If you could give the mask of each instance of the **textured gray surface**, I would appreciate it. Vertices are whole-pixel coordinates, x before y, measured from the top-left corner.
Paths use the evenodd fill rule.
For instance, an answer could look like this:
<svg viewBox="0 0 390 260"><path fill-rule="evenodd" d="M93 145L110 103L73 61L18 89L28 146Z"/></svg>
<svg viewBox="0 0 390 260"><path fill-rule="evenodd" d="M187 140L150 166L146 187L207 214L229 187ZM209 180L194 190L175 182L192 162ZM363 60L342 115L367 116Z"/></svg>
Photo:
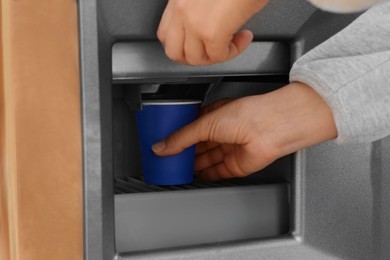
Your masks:
<svg viewBox="0 0 390 260"><path fill-rule="evenodd" d="M96 2L92 0L79 1L80 31L80 58L82 107L83 141L83 147L84 213L84 255L85 259L112 259L115 253L112 241L113 239L113 229L112 222L104 220L108 217L113 216L113 205L108 196L112 191L112 186L102 186L107 180L103 174L107 169L107 165L109 147L104 151L103 144L105 135L109 134L109 130L102 134L102 123L101 104L100 99L101 93L102 75L99 74L99 58L98 23L96 9ZM101 163L102 158L106 158L106 164Z"/></svg>
<svg viewBox="0 0 390 260"><path fill-rule="evenodd" d="M371 157L372 161L372 173L371 184L373 188L374 211L375 217L373 224L373 244L374 258L383 260L388 258L390 255L390 202L390 137L389 137L382 140L375 142L373 146L373 152Z"/></svg>
<svg viewBox="0 0 390 260"><path fill-rule="evenodd" d="M373 206L373 187L370 181L374 173L372 169L372 145L346 145L342 146L331 143L327 143L306 150L306 165L304 175L304 198L303 203L305 210L305 227L303 233L304 241L313 247L336 256L342 259L372 259L373 234L372 223L374 223Z"/></svg>
<svg viewBox="0 0 390 260"><path fill-rule="evenodd" d="M270 184L268 185L260 185L240 187L230 187L210 189L202 189L182 191L172 191L161 193L140 193L115 195L116 248L120 252L136 251L211 243L221 243L227 241L243 239L269 237L287 233L289 224L289 193L287 184Z"/></svg>
<svg viewBox="0 0 390 260"><path fill-rule="evenodd" d="M265 8L255 15L244 27L253 31L256 39L260 40L265 38L274 39L294 39L298 31L307 20L317 9L306 1L300 0L270 0Z"/></svg>
<svg viewBox="0 0 390 260"><path fill-rule="evenodd" d="M292 64L299 57L341 30L348 25L355 19L360 15L360 13L346 14L336 14L320 11L322 10L316 10L312 15L302 26L296 34L291 46L291 52L292 50L291 59Z"/></svg>
<svg viewBox="0 0 390 260"><path fill-rule="evenodd" d="M219 260L224 259L239 260L243 259L247 260L256 260L260 259L271 260L321 260L338 259L324 253L308 246L304 246L301 241L296 240L290 237L283 237L276 239L261 240L255 241L244 241L240 243L228 244L223 244L211 246L202 246L190 248L186 248L174 250L158 251L142 253L126 254L118 254L118 260L142 259L153 260L174 260L189 259L187 260L214 259Z"/></svg>
<svg viewBox="0 0 390 260"><path fill-rule="evenodd" d="M94 260L113 259L115 255L114 246L114 217L112 161L111 128L111 61L110 44L107 38L103 36L101 21L98 9L99 3L94 0L79 0L80 59L82 107L83 167L84 219L84 258Z"/></svg>
<svg viewBox="0 0 390 260"><path fill-rule="evenodd" d="M254 42L239 56L232 60L224 63L206 66L189 66L176 63L167 58L161 44L153 41L141 42L117 43L112 48L113 80L117 84L130 79L149 78L189 77L191 76L196 77L200 75L207 76L242 75L252 75L287 74L289 70L289 44L278 42Z"/></svg>
<svg viewBox="0 0 390 260"><path fill-rule="evenodd" d="M144 0L117 0L115 1L100 1L101 14L100 18L104 21L104 26L116 39L125 40L145 40L156 39L156 32L166 1ZM289 39L293 38L302 25L316 9L309 3L303 0L272 0L264 9L253 17L244 27L253 31L257 40L272 39Z"/></svg>

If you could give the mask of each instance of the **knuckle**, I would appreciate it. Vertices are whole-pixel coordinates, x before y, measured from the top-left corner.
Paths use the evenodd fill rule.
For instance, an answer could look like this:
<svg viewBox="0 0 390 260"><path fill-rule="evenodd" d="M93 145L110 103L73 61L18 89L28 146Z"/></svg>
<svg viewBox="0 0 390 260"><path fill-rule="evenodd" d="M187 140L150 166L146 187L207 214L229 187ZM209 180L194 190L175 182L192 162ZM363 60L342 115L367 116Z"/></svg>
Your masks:
<svg viewBox="0 0 390 260"><path fill-rule="evenodd" d="M175 8L176 12L177 12L181 14L185 13L186 9L186 0L176 0Z"/></svg>
<svg viewBox="0 0 390 260"><path fill-rule="evenodd" d="M214 63L217 63L226 61L227 59L226 55L224 55L221 53L210 53L209 56L210 61Z"/></svg>
<svg viewBox="0 0 390 260"><path fill-rule="evenodd" d="M216 136L217 123L215 120L215 118L210 116L210 113L208 117L205 117L209 120L205 120L204 123L204 131L208 131L204 134L207 136L207 140L214 141L216 141Z"/></svg>
<svg viewBox="0 0 390 260"><path fill-rule="evenodd" d="M194 57L190 55L186 55L186 60L187 64L195 66L198 65L198 60Z"/></svg>
<svg viewBox="0 0 390 260"><path fill-rule="evenodd" d="M244 177L248 175L249 175L249 173L245 166L246 163L238 160L237 154L235 154L231 153L227 155L224 160L226 168L230 175L236 177Z"/></svg>
<svg viewBox="0 0 390 260"><path fill-rule="evenodd" d="M186 57L187 64L194 66L197 66L205 64L205 61L200 58L189 56Z"/></svg>
<svg viewBox="0 0 390 260"><path fill-rule="evenodd" d="M234 174L236 177L243 178L241 177L246 177L248 174L239 168L239 170L238 168L235 172L234 170Z"/></svg>
<svg viewBox="0 0 390 260"><path fill-rule="evenodd" d="M208 53L209 59L212 63L217 63L222 62L227 60L227 55L222 51L223 47L222 47L215 49L211 51Z"/></svg>
<svg viewBox="0 0 390 260"><path fill-rule="evenodd" d="M181 61L181 58L179 54L175 51L170 48L166 47L165 52L166 56L170 59L174 61Z"/></svg>
<svg viewBox="0 0 390 260"><path fill-rule="evenodd" d="M209 132L210 126L210 121L208 116L207 115L203 117L201 117L198 121L198 126L196 130L197 137L198 135L200 140L201 141L211 141Z"/></svg>
<svg viewBox="0 0 390 260"><path fill-rule="evenodd" d="M201 31L200 34L200 35L205 42L213 43L217 41L218 37L218 30L217 30L212 27L208 27L210 28Z"/></svg>
<svg viewBox="0 0 390 260"><path fill-rule="evenodd" d="M233 160L229 160L227 161L231 163L227 163L227 167L226 167L229 173L232 177L244 177L248 175L248 173L242 169L241 165L237 163L232 163L235 161Z"/></svg>

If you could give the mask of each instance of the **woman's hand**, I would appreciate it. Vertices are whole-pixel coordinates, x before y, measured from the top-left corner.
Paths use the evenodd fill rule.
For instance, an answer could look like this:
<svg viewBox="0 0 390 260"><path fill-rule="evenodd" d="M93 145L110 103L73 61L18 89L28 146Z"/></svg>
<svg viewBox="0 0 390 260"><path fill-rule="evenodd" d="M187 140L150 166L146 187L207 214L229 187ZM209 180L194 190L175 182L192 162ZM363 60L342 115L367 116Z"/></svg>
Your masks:
<svg viewBox="0 0 390 260"><path fill-rule="evenodd" d="M203 65L227 61L235 57L245 50L253 38L253 34L249 30L238 31L242 25L246 22L267 3L267 0L169 0L160 22L157 34L158 38L163 45L167 56L172 60L191 65Z"/></svg>
<svg viewBox="0 0 390 260"><path fill-rule="evenodd" d="M263 168L278 158L301 149L337 137L337 132L332 113L325 101L310 87L301 83L293 83L280 89L264 95L246 97L232 101L224 100L216 103L206 108L198 120L174 133L164 140L152 146L152 150L159 156L173 155L194 144L198 143L195 161L195 171L199 171L199 176L204 179L214 181L227 178L246 176Z"/></svg>

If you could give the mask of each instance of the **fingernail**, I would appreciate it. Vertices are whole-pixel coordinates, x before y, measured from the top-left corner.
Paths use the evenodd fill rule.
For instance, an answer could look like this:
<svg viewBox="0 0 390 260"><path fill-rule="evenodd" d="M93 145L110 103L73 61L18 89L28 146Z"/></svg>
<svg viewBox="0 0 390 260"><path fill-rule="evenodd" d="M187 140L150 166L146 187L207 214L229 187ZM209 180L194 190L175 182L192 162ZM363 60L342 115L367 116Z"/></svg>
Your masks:
<svg viewBox="0 0 390 260"><path fill-rule="evenodd" d="M152 146L152 150L155 152L160 152L164 150L166 146L165 142L163 141L159 141L161 142L156 143Z"/></svg>

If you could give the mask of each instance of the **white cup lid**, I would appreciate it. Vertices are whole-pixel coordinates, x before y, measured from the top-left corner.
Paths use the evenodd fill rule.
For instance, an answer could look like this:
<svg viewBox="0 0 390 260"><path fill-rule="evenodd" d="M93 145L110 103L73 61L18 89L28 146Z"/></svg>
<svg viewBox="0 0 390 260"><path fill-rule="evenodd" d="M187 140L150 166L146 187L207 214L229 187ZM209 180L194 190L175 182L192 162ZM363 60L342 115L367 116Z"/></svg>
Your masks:
<svg viewBox="0 0 390 260"><path fill-rule="evenodd" d="M187 100L174 99L170 100L146 100L142 101L142 105L186 105L195 104L199 104L203 101L197 100Z"/></svg>

